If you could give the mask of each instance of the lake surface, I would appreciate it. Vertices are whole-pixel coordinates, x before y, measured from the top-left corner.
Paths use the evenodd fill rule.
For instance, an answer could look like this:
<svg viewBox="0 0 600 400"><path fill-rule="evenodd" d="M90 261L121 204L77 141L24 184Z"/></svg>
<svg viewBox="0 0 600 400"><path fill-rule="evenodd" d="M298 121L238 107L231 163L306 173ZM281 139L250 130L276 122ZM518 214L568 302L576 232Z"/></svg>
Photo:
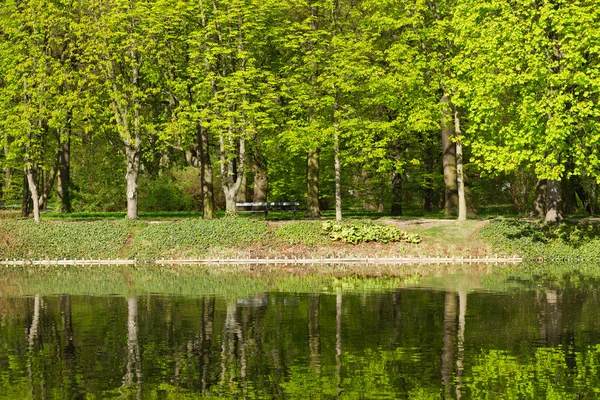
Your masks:
<svg viewBox="0 0 600 400"><path fill-rule="evenodd" d="M197 398L203 396L221 398L512 398L600 398L600 300L595 283L582 280L513 287L508 290L494 291L458 285L448 290L400 286L396 283L372 285L362 279L301 292L274 290L241 289L222 277L225 287L207 286L202 277L195 278L204 290L200 296L177 289L168 294L136 291L143 283L143 275L118 274L133 287L130 293L111 295L89 289L88 295L69 286L62 295L60 287L44 289L33 281L5 277L0 282L0 398ZM30 278L49 280L51 287L61 272L30 272ZM32 286L42 294L26 293Z"/></svg>

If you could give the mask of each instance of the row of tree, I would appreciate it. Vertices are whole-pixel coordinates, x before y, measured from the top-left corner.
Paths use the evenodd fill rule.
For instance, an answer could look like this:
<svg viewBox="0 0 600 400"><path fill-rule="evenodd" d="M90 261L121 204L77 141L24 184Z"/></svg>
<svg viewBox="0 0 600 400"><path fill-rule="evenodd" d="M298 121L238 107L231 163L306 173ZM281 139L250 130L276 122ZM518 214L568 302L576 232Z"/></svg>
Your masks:
<svg viewBox="0 0 600 400"><path fill-rule="evenodd" d="M4 151L0 159L6 175L2 187L5 198L19 192L37 221L55 185L62 212L72 211L72 174L90 167L85 158L114 165L112 172L124 171L128 219L138 217L138 187L140 174L154 175L183 162L199 169L202 208L205 218L215 217L215 185L220 184L227 213L236 214L235 201L248 196L257 201L299 194L289 183L303 181L308 217L320 216L320 179L326 170L319 161L324 157L334 165L332 179L337 219L341 219L342 193L362 197L366 206L381 208L389 187L393 215L402 214L403 183L416 184L425 211L442 204L447 213L467 217L465 182L500 175L500 191L530 195L522 177L536 179L534 212L552 222L561 218L561 202L582 205L593 212L597 204L596 183L600 178L599 120L600 66L600 12L593 2L553 0L449 0L445 1L267 0L5 0L0 13L0 138ZM463 173L463 144L468 162ZM18 191L14 186L21 176L24 184ZM253 188L252 197L245 193L250 182Z"/></svg>

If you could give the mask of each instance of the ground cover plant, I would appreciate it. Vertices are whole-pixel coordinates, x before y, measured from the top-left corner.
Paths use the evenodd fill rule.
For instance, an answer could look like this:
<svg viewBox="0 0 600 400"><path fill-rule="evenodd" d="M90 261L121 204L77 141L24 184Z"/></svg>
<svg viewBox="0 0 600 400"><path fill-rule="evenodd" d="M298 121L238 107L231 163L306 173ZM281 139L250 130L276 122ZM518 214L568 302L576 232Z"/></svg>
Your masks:
<svg viewBox="0 0 600 400"><path fill-rule="evenodd" d="M550 260L600 260L600 222L564 222L556 224L546 224L534 221L512 220L494 220L481 229L479 236L496 248L512 254L516 254L529 259Z"/></svg>
<svg viewBox="0 0 600 400"><path fill-rule="evenodd" d="M140 227L140 223L123 220L117 221L63 222L45 222L38 224L28 220L3 219L0 224L0 259L96 259L115 258L132 232Z"/></svg>

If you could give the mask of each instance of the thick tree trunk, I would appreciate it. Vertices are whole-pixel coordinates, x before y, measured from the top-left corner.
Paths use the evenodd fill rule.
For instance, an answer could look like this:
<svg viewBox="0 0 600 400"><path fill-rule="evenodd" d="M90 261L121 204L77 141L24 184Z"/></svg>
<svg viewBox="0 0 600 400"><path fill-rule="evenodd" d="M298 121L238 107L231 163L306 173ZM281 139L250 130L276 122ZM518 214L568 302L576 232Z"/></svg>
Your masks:
<svg viewBox="0 0 600 400"><path fill-rule="evenodd" d="M226 204L226 213L231 216L237 216L236 200L238 191L240 189L245 171L245 158L246 154L245 141L243 134L236 139L233 135L233 128L229 127L227 134L221 131L220 138L220 156L221 166L222 188L224 193ZM229 143L229 147L233 148L237 146L237 156L234 160L227 157L226 138Z"/></svg>
<svg viewBox="0 0 600 400"><path fill-rule="evenodd" d="M531 216L536 217L542 217L546 215L547 193L547 179L539 179L536 185L536 189L532 212L531 211Z"/></svg>
<svg viewBox="0 0 600 400"><path fill-rule="evenodd" d="M457 178L458 200L459 205L458 210L458 222L466 221L467 215L467 207L466 203L464 179L463 168L463 158L462 143L459 141L455 143L456 153L456 170ZM456 109L454 114L455 126L455 135L460 136L461 134L460 121L460 117L458 109Z"/></svg>
<svg viewBox="0 0 600 400"><path fill-rule="evenodd" d="M560 181L554 180L547 180L547 211L545 217L545 223L551 223L558 222L562 219L561 194L561 185Z"/></svg>
<svg viewBox="0 0 600 400"><path fill-rule="evenodd" d="M391 216L399 216L403 215L402 202L402 186L403 178L401 172L394 171L392 174L392 201Z"/></svg>
<svg viewBox="0 0 600 400"><path fill-rule="evenodd" d="M268 185L268 172L266 166L265 160L255 151L253 166L254 181L253 196L253 202L267 202Z"/></svg>
<svg viewBox="0 0 600 400"><path fill-rule="evenodd" d="M71 132L70 123L66 131L66 137L60 139L59 167L58 168L58 183L57 190L60 203L60 213L70 213L71 211L70 179L70 136Z"/></svg>
<svg viewBox="0 0 600 400"><path fill-rule="evenodd" d="M314 150L309 152L307 158L307 217L312 218L317 218L321 216L319 201L319 187L318 183L319 179L319 157L320 149L316 147Z"/></svg>
<svg viewBox="0 0 600 400"><path fill-rule="evenodd" d="M33 204L33 213L35 223L40 222L40 199L38 194L37 171L36 172L37 167L29 167L25 166L25 173L28 184L29 191Z"/></svg>
<svg viewBox="0 0 600 400"><path fill-rule="evenodd" d="M246 202L247 200L247 185L248 187L247 173L242 174L242 181L239 189L236 195L236 201L239 202Z"/></svg>
<svg viewBox="0 0 600 400"><path fill-rule="evenodd" d="M458 194L456 168L456 147L452 139L454 135L454 129L452 125L452 116L449 98L444 94L440 101L442 105L441 131L442 135L443 169L445 188L445 216L457 215L458 201Z"/></svg>

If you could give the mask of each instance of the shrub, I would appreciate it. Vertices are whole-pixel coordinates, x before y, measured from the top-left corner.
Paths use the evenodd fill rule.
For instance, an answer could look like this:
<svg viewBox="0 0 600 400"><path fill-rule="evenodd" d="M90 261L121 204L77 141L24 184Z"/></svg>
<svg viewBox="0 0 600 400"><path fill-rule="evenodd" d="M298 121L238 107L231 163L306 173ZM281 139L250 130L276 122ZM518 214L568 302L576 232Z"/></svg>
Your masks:
<svg viewBox="0 0 600 400"><path fill-rule="evenodd" d="M416 234L411 234L400 230L392 226L362 222L342 223L329 221L322 224L322 230L333 240L340 240L347 243L356 244L362 242L380 242L385 243L402 241L409 243L417 244L421 242L420 236Z"/></svg>

